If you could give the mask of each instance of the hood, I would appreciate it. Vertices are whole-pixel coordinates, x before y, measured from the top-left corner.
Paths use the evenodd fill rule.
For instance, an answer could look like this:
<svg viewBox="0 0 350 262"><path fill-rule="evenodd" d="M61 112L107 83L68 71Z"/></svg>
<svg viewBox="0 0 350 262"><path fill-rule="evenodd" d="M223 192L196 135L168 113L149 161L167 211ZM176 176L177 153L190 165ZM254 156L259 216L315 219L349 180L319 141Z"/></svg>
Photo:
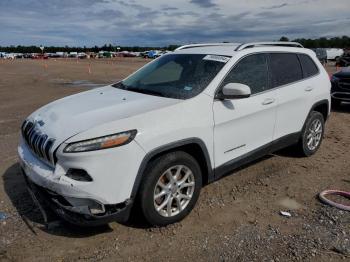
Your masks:
<svg viewBox="0 0 350 262"><path fill-rule="evenodd" d="M58 145L67 139L79 133L106 123L130 117L172 105L181 102L182 100L173 99L149 95L123 90L109 86L104 87L66 97L53 102L35 111L28 119L38 123L40 130L50 137L55 139Z"/></svg>
<svg viewBox="0 0 350 262"><path fill-rule="evenodd" d="M341 78L345 77L343 78L350 78L350 67L346 67L342 68L342 70L334 74L335 77Z"/></svg>

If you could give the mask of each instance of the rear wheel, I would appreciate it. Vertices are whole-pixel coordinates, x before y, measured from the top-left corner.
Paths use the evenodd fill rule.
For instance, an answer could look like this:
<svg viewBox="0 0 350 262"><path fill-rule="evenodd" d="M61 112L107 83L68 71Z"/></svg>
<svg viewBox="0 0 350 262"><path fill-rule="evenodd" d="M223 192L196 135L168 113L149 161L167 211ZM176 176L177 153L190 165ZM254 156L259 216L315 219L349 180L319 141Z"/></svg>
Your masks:
<svg viewBox="0 0 350 262"><path fill-rule="evenodd" d="M152 161L146 170L145 177L142 183L139 196L140 205L144 216L150 224L158 226L163 226L180 221L189 214L195 205L199 195L202 184L202 177L200 167L194 158L190 155L184 152L179 151L166 154Z"/></svg>
<svg viewBox="0 0 350 262"><path fill-rule="evenodd" d="M302 131L302 134L299 143L299 148L301 152L304 156L311 156L317 151L321 144L323 138L324 132L324 119L322 114L318 112L314 111L312 112L311 112L308 118Z"/></svg>

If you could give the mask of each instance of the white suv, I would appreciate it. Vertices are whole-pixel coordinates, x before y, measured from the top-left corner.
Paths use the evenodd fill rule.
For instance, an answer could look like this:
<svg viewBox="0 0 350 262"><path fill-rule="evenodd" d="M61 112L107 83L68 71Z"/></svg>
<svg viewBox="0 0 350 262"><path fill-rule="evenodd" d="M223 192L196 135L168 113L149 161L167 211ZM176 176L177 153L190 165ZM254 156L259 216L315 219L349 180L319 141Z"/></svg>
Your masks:
<svg viewBox="0 0 350 262"><path fill-rule="evenodd" d="M70 96L51 103L33 113L23 123L21 141L18 149L21 165L34 200L41 206L45 202L59 215L72 223L82 225L94 225L128 219L132 207L136 202L149 224L161 226L176 222L184 218L194 207L203 184L207 184L221 177L241 165L284 147L296 144L303 155L310 156L319 148L324 132L324 124L330 112L330 83L328 75L312 51L304 48L299 43L266 42L243 44L205 44L184 46L149 63L119 83Z"/></svg>

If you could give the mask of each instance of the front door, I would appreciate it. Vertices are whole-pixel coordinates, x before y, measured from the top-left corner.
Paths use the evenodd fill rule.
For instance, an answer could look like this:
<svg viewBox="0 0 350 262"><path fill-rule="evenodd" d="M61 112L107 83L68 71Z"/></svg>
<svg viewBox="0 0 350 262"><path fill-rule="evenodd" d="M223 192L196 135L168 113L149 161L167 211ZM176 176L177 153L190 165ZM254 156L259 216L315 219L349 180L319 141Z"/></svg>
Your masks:
<svg viewBox="0 0 350 262"><path fill-rule="evenodd" d="M250 86L252 95L248 98L227 100L217 100L213 102L214 124L214 149L215 167L219 167L234 159L253 152L272 142L276 117L277 101L277 90L269 90L267 54L253 54L243 58L237 63L226 77L221 85L221 87L228 83L240 83Z"/></svg>

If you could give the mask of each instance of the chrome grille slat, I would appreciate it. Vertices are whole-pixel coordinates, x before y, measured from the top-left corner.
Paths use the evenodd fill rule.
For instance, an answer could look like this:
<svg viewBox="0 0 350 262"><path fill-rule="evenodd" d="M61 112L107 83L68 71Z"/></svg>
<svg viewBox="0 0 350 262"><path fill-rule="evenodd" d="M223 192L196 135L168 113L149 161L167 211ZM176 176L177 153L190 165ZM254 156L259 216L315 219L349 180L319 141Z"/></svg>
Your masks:
<svg viewBox="0 0 350 262"><path fill-rule="evenodd" d="M47 142L48 137L47 135L43 135L42 138L42 140L40 148L40 155L41 157L45 157L45 153L44 148Z"/></svg>
<svg viewBox="0 0 350 262"><path fill-rule="evenodd" d="M39 144L41 140L42 134L38 134L34 144L34 150L36 153L37 154L40 156L39 145Z"/></svg>
<svg viewBox="0 0 350 262"><path fill-rule="evenodd" d="M45 149L45 158L50 162L52 162L50 154L50 150L54 142L54 139L50 139L47 141L44 151Z"/></svg>
<svg viewBox="0 0 350 262"><path fill-rule="evenodd" d="M36 129L36 124L30 121L25 121L22 126L22 135L27 144L35 155L49 163L54 165L53 161L53 157L51 157L51 152L50 152L55 140L54 139L50 139L47 135L42 133L37 127Z"/></svg>
<svg viewBox="0 0 350 262"><path fill-rule="evenodd" d="M34 129L34 125L33 124L29 130L28 129L27 137L28 141L27 139L28 143L30 140L30 138L32 134L33 133L35 128Z"/></svg>
<svg viewBox="0 0 350 262"><path fill-rule="evenodd" d="M27 128L23 131L25 132L26 140L28 140L30 134L34 126L31 122L29 123L25 126Z"/></svg>
<svg viewBox="0 0 350 262"><path fill-rule="evenodd" d="M34 151L35 153L35 144L36 140L38 137L38 133L35 131L33 131L32 136L30 139L30 143L31 147Z"/></svg>

